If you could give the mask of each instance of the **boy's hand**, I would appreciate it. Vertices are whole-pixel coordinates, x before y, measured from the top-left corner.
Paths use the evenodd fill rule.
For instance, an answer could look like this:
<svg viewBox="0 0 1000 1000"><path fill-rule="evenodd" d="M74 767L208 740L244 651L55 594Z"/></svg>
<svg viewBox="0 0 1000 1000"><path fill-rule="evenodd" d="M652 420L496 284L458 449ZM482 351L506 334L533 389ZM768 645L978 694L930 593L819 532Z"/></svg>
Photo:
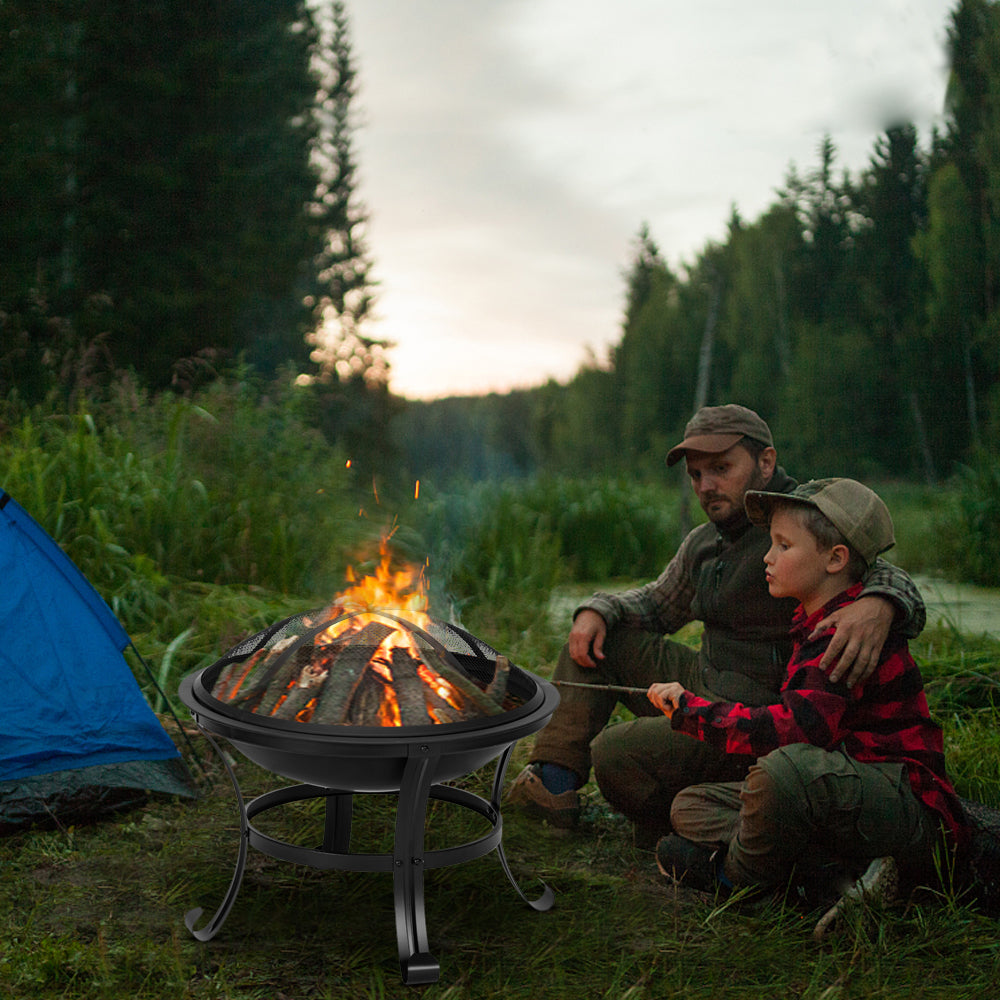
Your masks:
<svg viewBox="0 0 1000 1000"><path fill-rule="evenodd" d="M826 651L818 664L821 670L830 670L830 680L834 683L845 677L848 688L864 682L876 668L884 644L895 616L895 606L887 599L876 596L862 597L836 611L819 622L809 638L814 640L833 628L834 632Z"/></svg>
<svg viewBox="0 0 1000 1000"><path fill-rule="evenodd" d="M676 682L662 682L651 685L646 694L651 703L666 715L670 717L679 705L685 690L681 684Z"/></svg>

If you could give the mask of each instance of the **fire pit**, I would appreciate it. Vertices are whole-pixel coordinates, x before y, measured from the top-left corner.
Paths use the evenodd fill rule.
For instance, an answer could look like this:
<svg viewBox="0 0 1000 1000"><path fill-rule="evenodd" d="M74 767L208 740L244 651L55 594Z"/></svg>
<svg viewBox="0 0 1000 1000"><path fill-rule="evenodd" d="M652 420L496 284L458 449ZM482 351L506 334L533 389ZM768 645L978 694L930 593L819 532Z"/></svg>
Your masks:
<svg viewBox="0 0 1000 1000"><path fill-rule="evenodd" d="M475 859L495 850L515 891L532 908L542 912L553 904L553 891L545 884L540 898L531 901L516 882L503 851L500 803L507 764L517 740L545 727L559 700L554 686L513 664L463 629L421 615L419 625L392 612L336 613L329 611L292 617L239 644L216 663L182 680L179 695L227 767L240 809L241 838L235 871L225 899L203 927L195 928L204 911L195 908L186 915L187 928L201 941L215 936L235 902L245 869L248 844L275 858L327 869L392 872L397 942L402 977L407 984L431 983L439 978L439 964L429 951L423 897L423 871ZM382 855L350 852L353 794L398 793L393 851ZM256 815L292 802L312 798L325 799L323 843L317 848L300 847L264 834L250 822ZM440 850L424 850L425 813L429 798L452 802L485 818L492 828L471 842ZM235 773L212 735L224 738L250 760L299 784L270 791L245 804ZM444 783L470 773L497 759L490 800Z"/></svg>

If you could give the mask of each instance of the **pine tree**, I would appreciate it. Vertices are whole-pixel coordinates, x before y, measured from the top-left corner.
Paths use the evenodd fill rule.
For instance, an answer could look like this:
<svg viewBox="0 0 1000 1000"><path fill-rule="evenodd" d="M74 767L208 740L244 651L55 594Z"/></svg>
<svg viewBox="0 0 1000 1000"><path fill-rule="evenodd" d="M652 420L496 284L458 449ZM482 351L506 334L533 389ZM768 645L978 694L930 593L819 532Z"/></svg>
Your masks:
<svg viewBox="0 0 1000 1000"><path fill-rule="evenodd" d="M316 8L319 36L314 61L320 85L313 114L318 130L313 160L319 180L311 216L324 241L316 262L316 275L312 295L315 329L309 338L318 372L311 380L319 425L327 439L344 447L351 456L354 472L365 480L393 469L396 459L389 432L392 418L404 405L389 390L388 342L368 335L364 329L374 302L372 268L365 237L368 216L357 194L357 169L353 146L357 75L351 51L349 21L343 0L331 0Z"/></svg>
<svg viewBox="0 0 1000 1000"><path fill-rule="evenodd" d="M286 363L306 364L311 311L305 302L311 275L323 247L323 234L310 211L317 181L311 158L316 123L310 113L316 90L311 63L316 31L305 0L222 0L210 5L151 0L140 5L119 0L71 0L59 4L10 0L0 6L0 21L11 44L0 48L0 77L5 94L0 178L12 201L3 215L5 273L0 285L0 308L19 330L40 326L35 313L61 317L60 337L80 352L99 337L117 367L133 366L154 389L171 383L177 360L208 352L218 359L245 357L264 373ZM66 352L44 329L30 339L35 356Z"/></svg>
<svg viewBox="0 0 1000 1000"><path fill-rule="evenodd" d="M316 348L312 355L321 368L321 380L349 382L358 379L370 385L388 382L387 343L364 335L363 326L373 306L372 267L364 234L368 219L366 209L357 196L357 167L353 150L354 104L357 94L357 74L351 51L348 18L343 0L334 0L317 9L320 37L314 58L320 83L314 112L318 134L313 156L319 182L312 208L314 223L322 233L324 242L318 259L314 300L317 329L310 339Z"/></svg>
<svg viewBox="0 0 1000 1000"><path fill-rule="evenodd" d="M879 376L873 386L872 407L858 418L869 425L856 428L865 436L868 450L893 472L909 472L921 467L925 478L933 482L936 470L926 440L923 393L922 352L919 348L927 297L926 269L914 250L917 235L925 230L928 218L926 157L919 151L916 126L906 123L890 127L878 140L860 186L860 209L868 221L857 234L858 286L869 320L865 325L871 337L871 361ZM900 446L910 440L913 447Z"/></svg>

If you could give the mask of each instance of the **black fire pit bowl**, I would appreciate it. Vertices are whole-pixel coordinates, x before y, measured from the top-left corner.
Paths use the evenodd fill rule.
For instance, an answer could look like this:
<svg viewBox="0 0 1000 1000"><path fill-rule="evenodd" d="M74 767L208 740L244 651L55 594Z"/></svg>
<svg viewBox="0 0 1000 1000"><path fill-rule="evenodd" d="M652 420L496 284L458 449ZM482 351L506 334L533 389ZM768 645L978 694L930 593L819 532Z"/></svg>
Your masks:
<svg viewBox="0 0 1000 1000"><path fill-rule="evenodd" d="M211 693L222 669L235 658L232 650L224 659L183 679L178 694L222 760L232 782L239 808L241 832L237 863L228 892L213 917L202 928L195 928L204 911L196 908L185 915L186 926L197 939L207 941L218 932L235 902L245 870L248 844L270 856L323 869L392 872L398 952L403 981L410 985L437 982L441 969L428 948L423 892L423 870L462 863L496 850L502 867L518 896L539 912L551 908L555 895L545 883L539 899L529 899L514 878L503 850L501 804L506 769L516 741L545 727L560 700L554 685L511 664L508 689L518 704L508 711L467 722L403 727L324 725L262 717L216 699ZM351 853L350 845L354 793L398 793L392 854ZM324 836L319 848L307 848L272 838L254 827L250 820L266 810L309 798L325 799ZM472 842L440 850L424 850L424 830L427 803L430 798L456 803L490 822L490 832ZM224 738L250 761L300 784L279 788L246 803L233 770L213 735ZM472 681L491 676L496 652L461 629L434 622L448 639L449 653ZM490 800L443 783L468 774L497 759ZM263 644L250 640L236 650L246 658ZM471 652L455 653L456 635ZM277 626L260 635L273 635Z"/></svg>

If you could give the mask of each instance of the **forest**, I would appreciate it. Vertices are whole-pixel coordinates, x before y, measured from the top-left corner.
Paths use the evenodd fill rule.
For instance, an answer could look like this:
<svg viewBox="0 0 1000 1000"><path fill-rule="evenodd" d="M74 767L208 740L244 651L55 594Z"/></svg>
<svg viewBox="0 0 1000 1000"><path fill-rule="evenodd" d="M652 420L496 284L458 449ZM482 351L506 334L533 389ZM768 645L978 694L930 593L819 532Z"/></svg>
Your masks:
<svg viewBox="0 0 1000 1000"><path fill-rule="evenodd" d="M776 202L755 221L731 214L726 238L672 269L641 220L623 277L621 334L606 358L593 358L570 379L501 395L419 402L392 393L391 346L373 334L374 258L356 185L356 78L348 5L340 0L218 0L214 3L0 0L0 453L0 485L39 522L89 579L131 637L130 668L199 783L198 801L160 795L96 822L40 824L0 836L0 989L14 1000L325 1000L402 995L392 940L392 891L382 872L329 872L252 855L244 887L222 934L206 943L186 933L183 914L226 894L238 825L226 769L236 768L245 792L264 793L273 777L238 755L217 758L177 699L178 683L251 634L328 601L351 578L374 569L380 540L390 535L394 562L421 569L432 615L459 623L525 668L549 676L581 595L655 577L701 512L664 456L698 403L743 402L767 417L791 474L854 474L874 481L892 511L898 542L889 557L915 578L995 585L1000 558L1000 371L1000 0L958 0L947 28L951 75L945 128L927 137L901 121L874 138L869 167L856 177L839 168L834 142L824 139L812 164L776 178ZM863 904L826 944L815 943L809 911L782 895L748 906L669 885L591 781L579 831L556 831L505 809L504 845L519 880L545 879L557 894L551 913L531 914L496 886L494 857L429 872L426 905L443 981L422 991L428 999L547 998L975 998L995 995L1000 972L996 916L952 881L878 909ZM1000 808L1000 644L994 634L970 634L950 609L912 643L959 795ZM354 834L376 851L393 845L391 802L359 794ZM318 799L274 820L274 834L306 845L326 837ZM430 805L431 836L450 846L478 834L446 802ZM488 795L487 768L457 782ZM521 740L509 776L529 761ZM676 637L697 644L696 621Z"/></svg>
<svg viewBox="0 0 1000 1000"><path fill-rule="evenodd" d="M681 269L668 268L647 225L639 227L626 273L621 335L605 359L594 358L569 381L487 399L450 400L411 406L401 430L406 454L438 469L456 456L474 474L522 471L590 472L611 469L639 476L659 475L661 458L698 404L734 401L756 408L775 430L781 458L799 477L836 474L899 477L930 483L943 481L983 450L996 452L1000 315L1000 15L997 3L963 0L955 6L948 28L949 75L945 128L922 137L910 121L893 122L874 139L867 168L856 176L838 167L835 143L825 136L811 165L790 166L784 179L775 178L776 200L758 219L743 219L734 207L725 240L708 245ZM447 458L436 441L448 439Z"/></svg>
<svg viewBox="0 0 1000 1000"><path fill-rule="evenodd" d="M370 308L378 295L366 233L368 210L356 194L356 76L346 4L224 2L192 10L161 0L141 7L118 2L14 0L0 6L0 26L13 43L0 54L3 207L0 229L6 264L0 277L0 390L11 405L98 398L125 371L152 392L190 393L207 382L249 370L259 382L294 378L310 423L373 475L429 480L552 473L663 476L660 458L698 404L737 401L756 408L773 426L783 462L799 477L836 473L937 483L996 449L1000 276L1000 4L987 0L957 2L946 28L950 76L944 127L928 136L901 120L874 137L868 166L856 176L839 167L834 140L824 137L811 164L790 165L768 210L747 220L733 207L724 241L707 243L694 259L671 269L641 220L623 276L621 330L606 358L592 357L572 378L500 395L421 402L392 393L391 346L378 339Z"/></svg>

